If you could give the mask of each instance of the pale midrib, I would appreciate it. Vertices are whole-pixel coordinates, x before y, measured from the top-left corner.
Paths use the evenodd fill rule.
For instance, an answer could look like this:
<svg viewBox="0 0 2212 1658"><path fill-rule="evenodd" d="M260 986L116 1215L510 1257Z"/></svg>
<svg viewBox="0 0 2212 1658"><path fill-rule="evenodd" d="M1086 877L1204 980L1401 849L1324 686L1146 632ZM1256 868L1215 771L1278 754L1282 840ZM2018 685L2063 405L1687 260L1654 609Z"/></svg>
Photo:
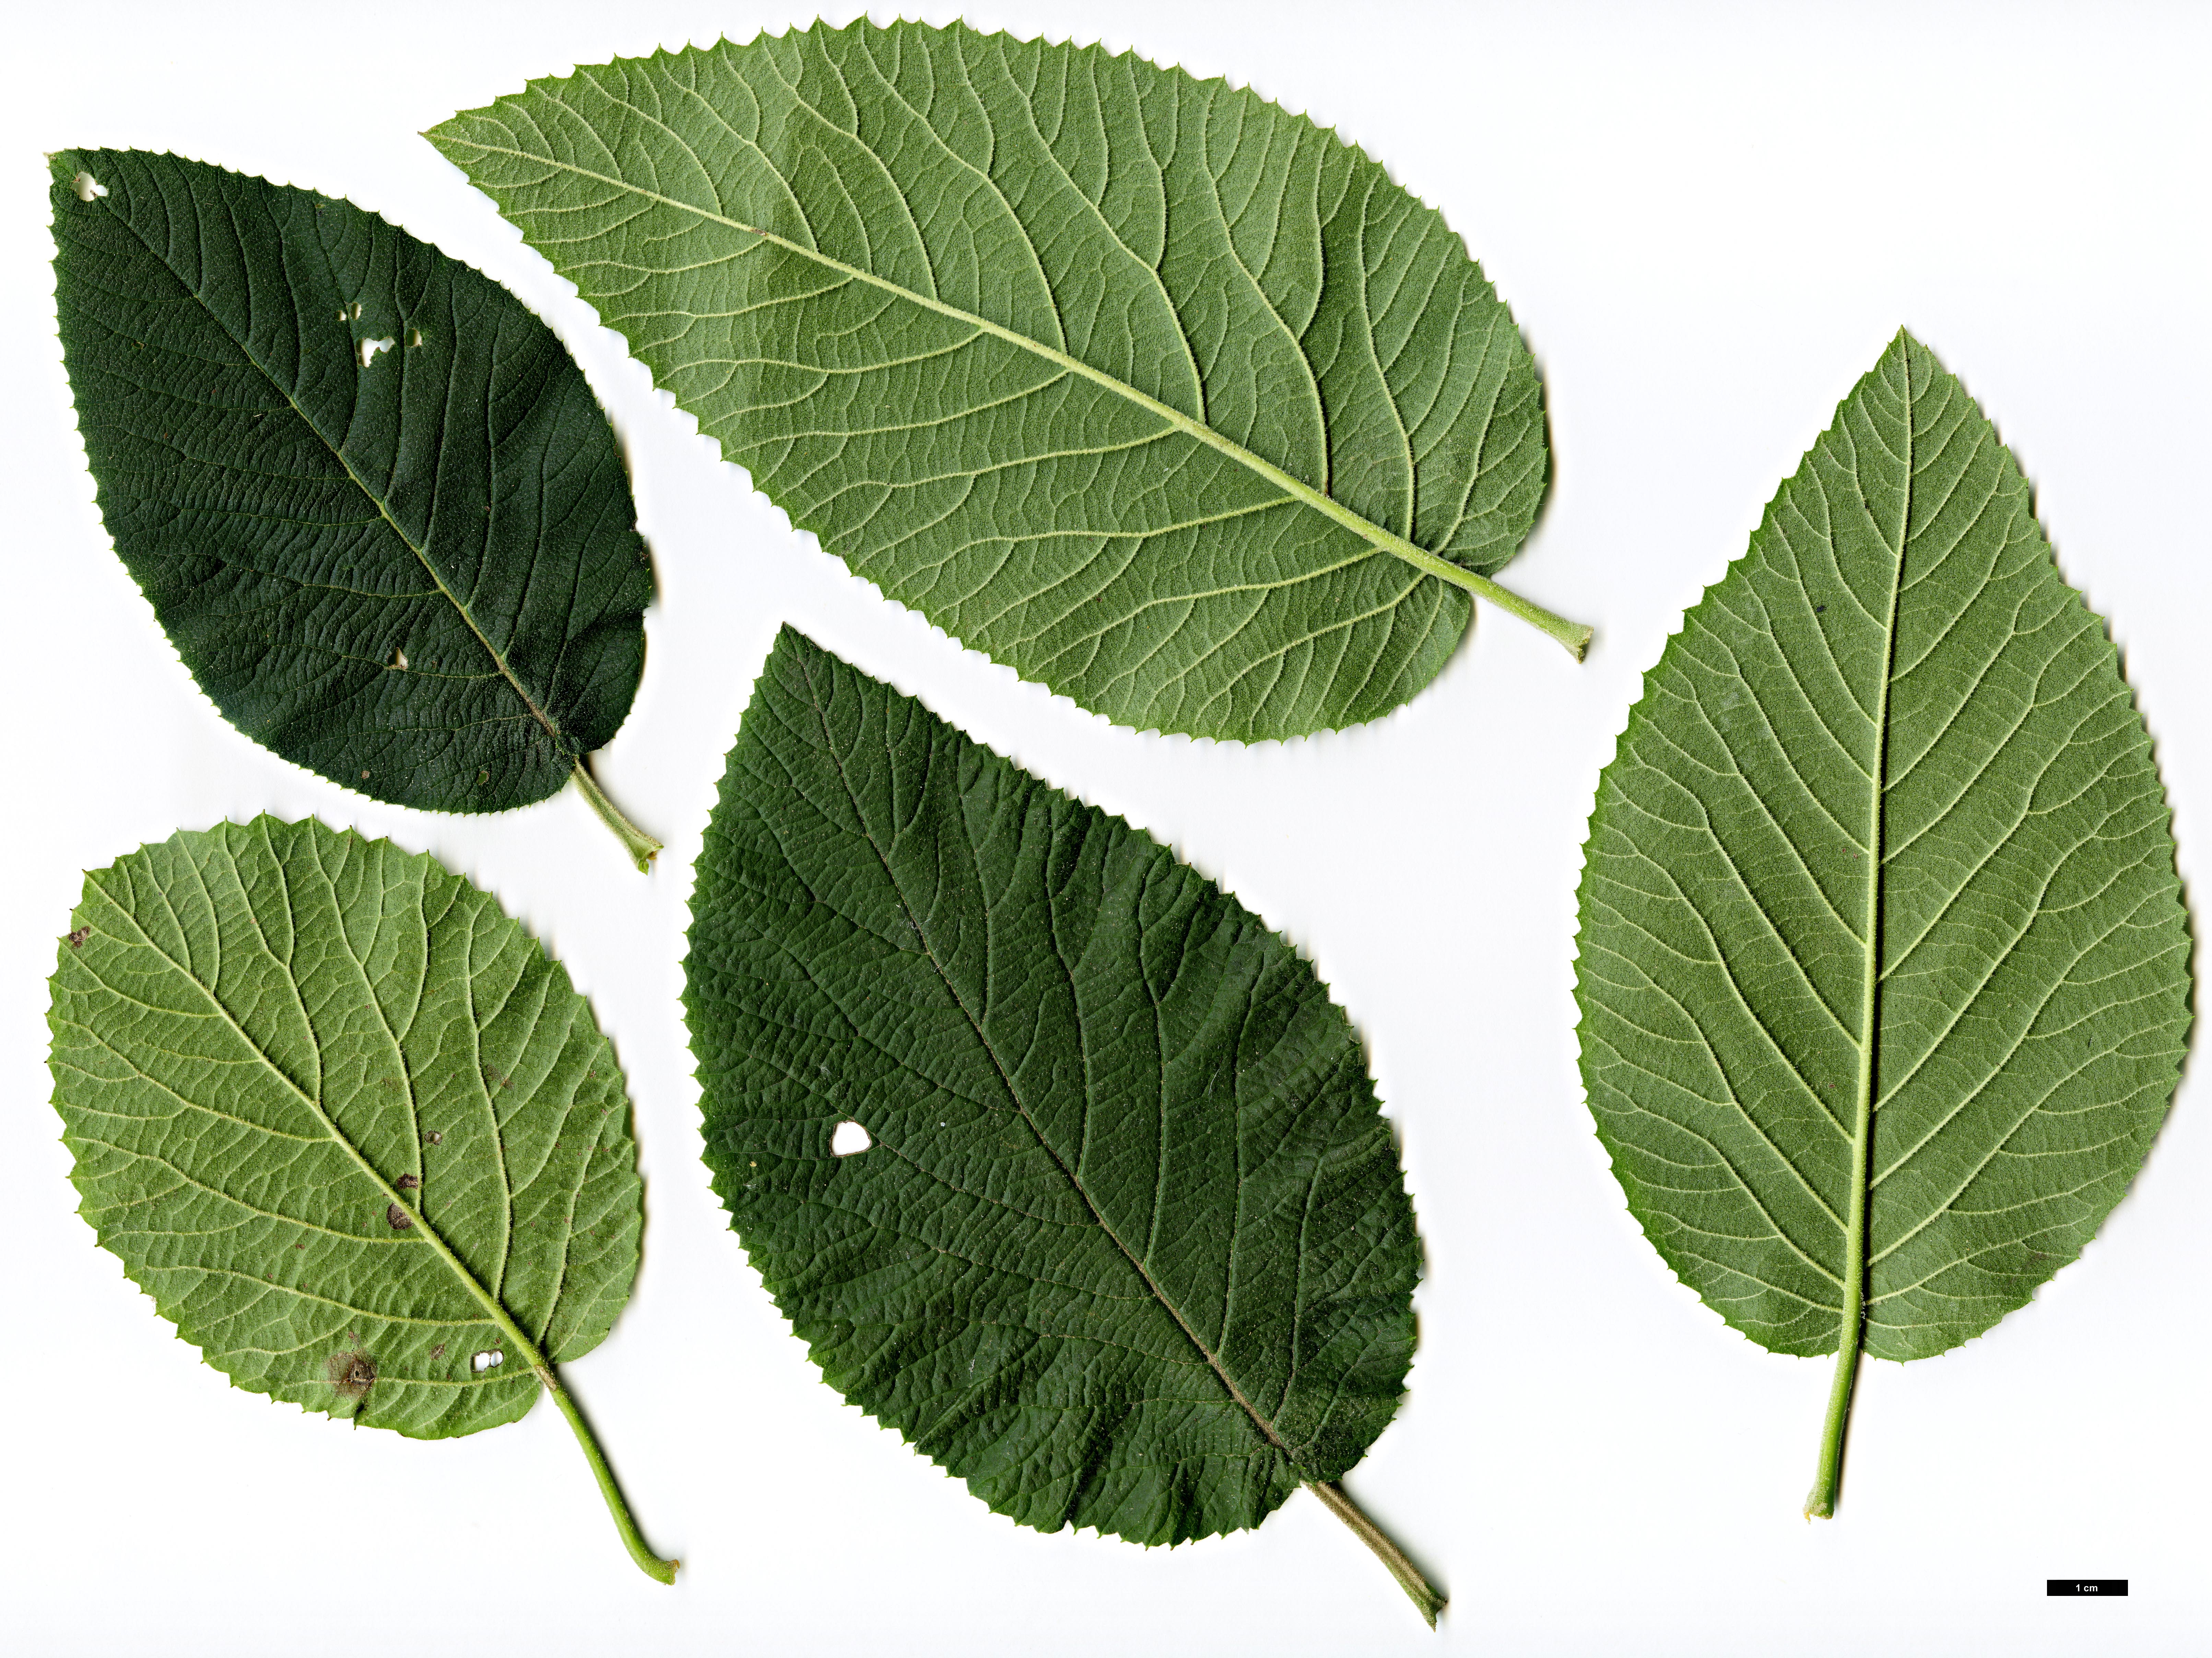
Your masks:
<svg viewBox="0 0 2212 1658"><path fill-rule="evenodd" d="M951 997L1011 1102L1039 1146L1083 1205L1094 1224L1114 1243L1155 1300L1166 1311L1232 1398L1277 1449L1296 1467L1299 1456L1242 1390L1218 1357L1205 1343L1170 1296L1099 1210L1086 1188L1042 1133L957 985L945 969L911 908L886 855L860 815L860 796L853 790L818 695L813 694L814 675L806 676L817 720L824 738L824 745L861 826L861 833L884 871L914 936L920 943L932 969Z"/></svg>
<svg viewBox="0 0 2212 1658"><path fill-rule="evenodd" d="M1493 602L1520 604L1509 592L1483 575L1461 567L1376 524L1192 416L1085 361L1012 329L775 234L701 207L558 159L450 137L444 143L552 167L757 238L842 275L872 286L1014 345L1098 385L1266 480L1290 499L1325 516L1363 539L1376 551L1392 555L1422 572Z"/></svg>
<svg viewBox="0 0 2212 1658"><path fill-rule="evenodd" d="M319 1101L307 1095L243 1029L220 999L188 969L155 943L134 915L102 887L97 889L110 908L129 922L143 944L193 987L255 1059L322 1124L330 1139L340 1147L391 1204L410 1215L414 1229L478 1303L502 1335L514 1342L520 1353L547 1388L555 1388L550 1361L498 1301L485 1290L416 1206L410 1205L337 1124ZM396 1378L405 1384L411 1378Z"/></svg>
<svg viewBox="0 0 2212 1658"><path fill-rule="evenodd" d="M1850 1202L1844 1271L1845 1305L1839 1324L1838 1351L1849 1350L1859 1342L1866 1310L1869 1224L1872 1190L1871 1143L1880 1032L1881 901L1884 890L1883 825L1890 740L1888 708L1898 633L1898 615L1912 529L1913 414L1910 359L1904 367L1904 497L1874 714L1875 752L1869 780L1862 991L1862 1032L1854 1105Z"/></svg>
<svg viewBox="0 0 2212 1658"><path fill-rule="evenodd" d="M302 423L321 441L362 494L375 507L379 515L412 554L474 636L530 713L557 742L562 735L557 723L537 703L459 597L452 591L421 546L398 524L383 497L357 472L341 446L332 442L273 372L184 278L128 216L116 211L113 216L129 229L155 260L167 269L270 386L282 395Z"/></svg>

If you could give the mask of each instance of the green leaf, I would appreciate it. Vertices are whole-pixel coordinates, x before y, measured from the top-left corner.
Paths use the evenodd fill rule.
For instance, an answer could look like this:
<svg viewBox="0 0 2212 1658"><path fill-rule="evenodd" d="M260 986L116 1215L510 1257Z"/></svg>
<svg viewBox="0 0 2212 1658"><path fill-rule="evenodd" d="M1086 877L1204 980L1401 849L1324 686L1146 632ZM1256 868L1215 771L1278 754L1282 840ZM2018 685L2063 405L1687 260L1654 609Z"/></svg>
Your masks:
<svg viewBox="0 0 2212 1658"><path fill-rule="evenodd" d="M597 1346L629 1297L638 1262L642 1196L621 1068L565 972L489 896L429 858L307 821L289 825L268 818L176 835L89 874L52 982L52 1072L84 1217L167 1319L236 1386L364 1424L427 1438L463 1435L520 1418L545 1388L575 1429L634 1557L665 1582L675 1569L647 1551L581 1415L551 1367Z"/></svg>
<svg viewBox="0 0 2212 1658"><path fill-rule="evenodd" d="M1448 659L1480 593L1536 623L1579 655L1589 635L1488 581L1528 534L1544 488L1547 455L1540 383L1510 316L1456 235L1361 152L1250 93L1091 48L866 21L584 69L448 120L427 136L488 193L766 494L855 571L973 647L1121 724L1249 741L1373 720L1417 694Z"/></svg>
<svg viewBox="0 0 2212 1658"><path fill-rule="evenodd" d="M1831 1513L1859 1351L1901 1361L1938 1354L1986 1330L2082 1250L2142 1162L2176 1085L2189 1017L2188 942L2168 814L2148 740L2100 621L2057 574L2021 472L1988 420L1923 346L1901 332L1769 507L1747 553L1692 610L1653 671L1598 791L1581 898L1582 1066L1590 1104L1632 1211L1669 1266L1733 1327L1778 1353L1839 1355L1810 1515Z"/></svg>
<svg viewBox="0 0 2212 1658"><path fill-rule="evenodd" d="M375 799L436 811L501 811L551 796L574 778L643 865L658 844L628 827L592 784L582 756L611 739L629 711L643 664L642 612L653 585L613 433L575 364L550 331L498 284L351 204L162 154L67 150L51 157L59 330L101 511L117 549L194 677L232 724L286 758Z"/></svg>
<svg viewBox="0 0 2212 1658"><path fill-rule="evenodd" d="M1258 920L1139 829L1053 789L786 627L755 689L700 855L684 1002L702 1088L708 1163L751 1260L832 1385L959 1477L991 1508L1043 1531L1080 1525L1152 1545L1255 1526L1303 1483L1357 1522L1431 1620L1441 1600L1334 1487L1394 1415L1412 1350L1419 1245L1395 1150L1352 1027L1305 963ZM868 1149L840 1156L845 1123L866 1132Z"/></svg>

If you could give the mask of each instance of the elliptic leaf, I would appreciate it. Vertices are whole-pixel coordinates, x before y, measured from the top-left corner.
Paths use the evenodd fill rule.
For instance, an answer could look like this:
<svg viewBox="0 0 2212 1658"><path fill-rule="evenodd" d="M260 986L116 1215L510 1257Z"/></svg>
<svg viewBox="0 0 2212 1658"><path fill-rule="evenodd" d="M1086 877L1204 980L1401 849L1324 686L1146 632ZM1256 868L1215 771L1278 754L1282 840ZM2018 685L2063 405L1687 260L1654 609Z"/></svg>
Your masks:
<svg viewBox="0 0 2212 1658"><path fill-rule="evenodd" d="M1145 834L1041 782L787 627L757 684L702 850L687 975L686 1012L702 1085L708 1163L750 1259L831 1384L958 1476L992 1508L1044 1531L1083 1525L1151 1545L1255 1526L1302 1483L1349 1507L1331 1483L1357 1461L1394 1414L1412 1351L1419 1245L1395 1150L1351 1024L1282 938ZM1429 1613L1438 1602L1400 1556L1392 1567Z"/></svg>
<svg viewBox="0 0 2212 1658"><path fill-rule="evenodd" d="M2057 573L2017 464L1966 393L1919 343L1900 333L1769 507L1747 554L1696 606L1651 674L1597 794L1581 901L1582 1066L1590 1103L1632 1210L1668 1263L1734 1327L1776 1352L1840 1355L1813 1513L1829 1513L1858 1351L1903 1361L1942 1352L1986 1330L2080 1253L2141 1165L2176 1084L2188 1018L2188 945L2168 814L2149 743L2100 622Z"/></svg>
<svg viewBox="0 0 2212 1658"><path fill-rule="evenodd" d="M428 810L492 812L542 800L575 778L606 815L582 757L612 738L629 710L643 664L641 616L653 586L613 432L573 361L552 333L505 289L428 245L349 203L167 155L67 150L52 158L60 334L102 513L117 549L195 678L230 721L284 757L376 799Z"/></svg>
<svg viewBox="0 0 2212 1658"><path fill-rule="evenodd" d="M952 28L860 22L586 68L447 120L428 136L484 190L791 519L883 590L971 645L1120 723L1237 739L1283 737L1378 718L1436 675L1468 623L1471 592L1507 604L1579 653L1589 635L1489 582L1528 534L1544 488L1547 456L1540 383L1510 314L1455 234L1356 149L1253 94L1121 55Z"/></svg>
<svg viewBox="0 0 2212 1658"><path fill-rule="evenodd" d="M611 1048L562 969L489 896L428 857L307 821L288 825L266 817L148 846L88 876L52 981L51 1067L84 1217L183 1337L240 1388L418 1438L463 1435L520 1418L546 1388L577 1430L639 1564L672 1572L646 1551L553 1364L594 1348L629 1297L638 1262L642 1197L623 1078Z"/></svg>

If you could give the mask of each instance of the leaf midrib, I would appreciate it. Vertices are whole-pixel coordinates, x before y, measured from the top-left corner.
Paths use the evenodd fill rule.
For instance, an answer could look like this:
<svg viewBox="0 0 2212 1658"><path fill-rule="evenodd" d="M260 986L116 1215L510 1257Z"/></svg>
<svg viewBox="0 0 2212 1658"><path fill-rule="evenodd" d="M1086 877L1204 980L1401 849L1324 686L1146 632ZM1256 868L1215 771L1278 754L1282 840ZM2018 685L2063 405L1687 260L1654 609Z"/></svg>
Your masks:
<svg viewBox="0 0 2212 1658"><path fill-rule="evenodd" d="M1008 1099L1041 1149L1082 1204L1092 1222L1115 1245L1156 1302L1164 1309L1227 1392L1274 1448L1297 1469L1300 1456L1246 1395L1221 1360L1201 1339L1173 1300L1103 1215L1078 1176L1044 1136L958 987L939 962L929 937L917 919L886 853L870 829L830 726L812 668L805 671L810 699L829 756L864 836L896 896L902 912L931 967L960 1011Z"/></svg>
<svg viewBox="0 0 2212 1658"><path fill-rule="evenodd" d="M1510 596L1496 583L1379 525L1209 426L1107 372L1015 330L756 226L560 159L448 135L441 142L562 171L696 216L775 246L851 280L861 282L1013 345L1106 389L1276 486L1288 500L1319 513L1365 541L1373 551L1395 556L1422 573L1497 603Z"/></svg>
<svg viewBox="0 0 2212 1658"><path fill-rule="evenodd" d="M515 1343L520 1353L549 1391L555 1387L549 1360L496 1297L485 1290L417 1205L410 1205L315 1098L310 1096L243 1029L225 1004L191 969L164 950L103 884L91 884L105 902L128 923L143 944L198 992L249 1053L320 1121L329 1139L342 1148L391 1205L398 1206L411 1218L412 1228L478 1303L502 1335ZM297 996L298 981L280 961L276 964ZM407 1083L411 1098L413 1080L410 1072ZM233 873L243 879L233 859ZM398 1378L410 1385L414 1378Z"/></svg>
<svg viewBox="0 0 2212 1658"><path fill-rule="evenodd" d="M289 405L302 424L321 441L362 495L375 507L379 516L419 562L437 588L460 617L532 717L558 742L562 734L557 723L539 706L480 626L465 604L454 593L422 547L399 525L385 500L356 470L342 446L331 440L287 388L221 315L183 276L130 217L111 204L107 210L173 277L261 376Z"/></svg>
<svg viewBox="0 0 2212 1658"><path fill-rule="evenodd" d="M1911 355L1902 356L1903 495L1873 721L1875 748L1869 784L1868 838L1862 861L1867 872L1862 964L1862 1033L1855 1090L1849 1209L1844 1272L1845 1304L1839 1319L1838 1350L1856 1349L1873 1307L1868 1256L1873 1194L1872 1144L1880 1038L1882 974L1881 963L1881 912L1886 881L1883 848L1890 739L1889 701L1895 666L1899 611L1913 534L1914 434L1915 410Z"/></svg>

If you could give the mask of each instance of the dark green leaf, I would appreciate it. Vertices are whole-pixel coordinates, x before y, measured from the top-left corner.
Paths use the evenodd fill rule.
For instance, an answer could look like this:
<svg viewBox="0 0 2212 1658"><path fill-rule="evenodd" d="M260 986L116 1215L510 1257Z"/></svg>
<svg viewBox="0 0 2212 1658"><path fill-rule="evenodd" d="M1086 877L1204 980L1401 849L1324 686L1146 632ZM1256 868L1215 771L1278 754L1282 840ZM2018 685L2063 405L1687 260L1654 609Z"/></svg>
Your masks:
<svg viewBox="0 0 2212 1658"><path fill-rule="evenodd" d="M437 811L498 811L553 795L623 721L642 669L641 612L653 588L614 434L573 361L549 330L499 285L351 204L162 154L72 150L52 158L60 332L101 509L116 546L195 678L234 725L285 757L376 799Z"/></svg>
<svg viewBox="0 0 2212 1658"><path fill-rule="evenodd" d="M51 1067L84 1217L167 1318L239 1388L421 1438L463 1435L520 1418L548 1388L604 1475L604 1461L550 1367L597 1346L629 1297L638 1263L642 1198L621 1068L567 975L490 898L431 859L307 821L287 825L265 817L148 846L88 876L52 981ZM609 1485L618 1522L641 1564L672 1570L646 1551Z"/></svg>
<svg viewBox="0 0 2212 1658"><path fill-rule="evenodd" d="M1083 1525L1145 1543L1170 1543L1255 1525L1303 1482L1329 1492L1390 1420L1411 1359L1419 1246L1394 1147L1351 1024L1286 943L1146 835L1042 783L786 628L757 684L703 842L685 999L702 1084L708 1165L751 1260L831 1384L955 1473L994 1509L1042 1530ZM843 1123L865 1130L869 1148L840 1156Z"/></svg>
<svg viewBox="0 0 2212 1658"><path fill-rule="evenodd" d="M1632 1210L1668 1264L1733 1326L1777 1352L1842 1355L1813 1512L1828 1512L1857 1351L1903 1360L1940 1353L1989 1328L2081 1251L2143 1160L2175 1086L2189 1016L2188 944L2168 814L2148 741L2100 622L2057 574L2020 469L1971 398L1918 343L1901 333L1770 507L1745 556L1693 610L1652 673L1598 793L1581 900L1582 1066L1592 1108Z"/></svg>
<svg viewBox="0 0 2212 1658"><path fill-rule="evenodd" d="M1589 635L1490 582L1528 534L1544 488L1547 455L1540 383L1510 314L1455 234L1361 152L1250 93L1093 48L866 21L584 69L453 118L428 135L504 210L771 498L858 572L972 646L1122 724L1250 740L1374 720L1416 694L1440 669L1468 623L1471 592L1514 610L1579 653Z"/></svg>

